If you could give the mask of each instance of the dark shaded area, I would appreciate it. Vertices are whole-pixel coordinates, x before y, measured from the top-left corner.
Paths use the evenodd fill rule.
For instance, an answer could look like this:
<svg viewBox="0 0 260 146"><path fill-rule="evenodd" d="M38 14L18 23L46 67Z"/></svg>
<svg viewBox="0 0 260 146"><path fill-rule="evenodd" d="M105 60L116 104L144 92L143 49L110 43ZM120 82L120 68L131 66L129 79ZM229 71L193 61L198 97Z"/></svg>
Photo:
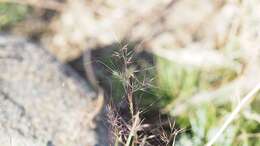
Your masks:
<svg viewBox="0 0 260 146"><path fill-rule="evenodd" d="M128 52L131 52L132 54L131 64L129 68L134 67L137 71L135 74L136 80L146 82L150 81L142 87L142 85L137 85L137 91L134 92L134 96L139 111L141 112L140 117L143 121L143 124L151 125L143 131L138 135L154 135L158 137L147 141L153 145L159 145L164 143L161 139L159 134L162 134L162 130L167 133L170 133L170 124L169 122L173 121L166 115L160 112L160 107L161 97L159 97L155 91L159 90L153 87L155 80L154 78L156 69L155 64L154 56L144 51L136 51L136 46L138 46L138 43L128 43ZM128 107L128 103L125 98L126 94L121 80L115 77L115 73L124 72L124 65L121 59L116 56L125 45L112 44L107 46L92 49L91 54L91 63L96 77L100 86L105 90L105 106L111 105L115 109L117 114L125 121L131 121L131 115ZM109 139L114 136L110 135L107 129L112 125L109 125L107 117L107 108L103 106L103 111L100 115L101 119L99 119L98 123L97 131L103 133L107 131ZM69 65L77 71L84 79L88 80L86 74L83 61L83 55L78 58L67 63Z"/></svg>

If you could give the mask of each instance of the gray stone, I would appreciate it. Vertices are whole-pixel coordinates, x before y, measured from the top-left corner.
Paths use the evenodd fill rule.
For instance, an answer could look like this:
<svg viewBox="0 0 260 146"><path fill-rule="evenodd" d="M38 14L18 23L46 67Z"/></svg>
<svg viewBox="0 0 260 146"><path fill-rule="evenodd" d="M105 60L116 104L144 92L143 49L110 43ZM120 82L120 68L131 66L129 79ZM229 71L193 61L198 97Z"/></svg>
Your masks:
<svg viewBox="0 0 260 146"><path fill-rule="evenodd" d="M87 123L93 119L88 119L88 114L95 108L92 103L92 100L95 95L84 81L70 68L60 63L45 50L41 47L23 39L4 35L0 35L0 145L3 146L94 146L97 142L97 136L94 129L90 128Z"/></svg>

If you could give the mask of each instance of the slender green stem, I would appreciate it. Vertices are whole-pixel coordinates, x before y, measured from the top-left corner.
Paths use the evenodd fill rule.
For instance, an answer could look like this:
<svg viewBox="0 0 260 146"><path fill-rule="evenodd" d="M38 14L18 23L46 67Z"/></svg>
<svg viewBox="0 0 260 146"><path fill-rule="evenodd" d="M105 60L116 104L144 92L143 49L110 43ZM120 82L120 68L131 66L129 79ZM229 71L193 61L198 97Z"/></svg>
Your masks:
<svg viewBox="0 0 260 146"><path fill-rule="evenodd" d="M133 141L134 137L134 134L131 132L127 140L127 142L125 146L132 146Z"/></svg>

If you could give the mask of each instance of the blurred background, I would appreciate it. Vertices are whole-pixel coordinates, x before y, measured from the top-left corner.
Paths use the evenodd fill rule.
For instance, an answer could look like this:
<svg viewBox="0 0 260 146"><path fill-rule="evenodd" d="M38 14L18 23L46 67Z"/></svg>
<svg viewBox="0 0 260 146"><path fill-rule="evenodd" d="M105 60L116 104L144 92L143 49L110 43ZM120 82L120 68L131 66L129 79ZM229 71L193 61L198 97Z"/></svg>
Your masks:
<svg viewBox="0 0 260 146"><path fill-rule="evenodd" d="M141 108L149 107L151 109L144 116L147 122L156 121L156 113L169 117L175 121L178 127L186 130L177 136L176 145L185 146L200 146L208 142L245 95L260 82L260 0L141 0L17 0L0 0L0 31L28 38L44 46L60 61L73 67L79 74L84 75L84 69L82 63L82 57L86 51L91 51L91 59L93 63L95 74L99 83L105 90L108 97L107 101L113 100L120 108L122 97L124 93L122 82L118 76L122 68L121 62L114 57L115 53L126 45L134 53L131 67L138 71L135 76L141 83L136 85L138 101ZM260 98L257 94L254 99L241 111L235 120L225 131L217 141L215 146L229 146L233 145L250 146L260 146Z"/></svg>

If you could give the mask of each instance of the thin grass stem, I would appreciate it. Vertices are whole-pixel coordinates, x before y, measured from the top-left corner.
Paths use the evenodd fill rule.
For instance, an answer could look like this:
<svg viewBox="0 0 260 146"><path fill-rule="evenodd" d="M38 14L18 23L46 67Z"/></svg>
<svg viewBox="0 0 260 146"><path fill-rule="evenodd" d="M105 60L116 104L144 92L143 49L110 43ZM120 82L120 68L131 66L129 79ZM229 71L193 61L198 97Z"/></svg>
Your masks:
<svg viewBox="0 0 260 146"><path fill-rule="evenodd" d="M237 115L245 105L249 103L254 98L253 94L254 96L260 89L260 83L256 85L255 88L252 89L242 100L236 107L233 111L230 116L225 122L221 128L217 133L206 145L207 146L212 146L216 141L219 137L224 131L228 126L236 117Z"/></svg>

